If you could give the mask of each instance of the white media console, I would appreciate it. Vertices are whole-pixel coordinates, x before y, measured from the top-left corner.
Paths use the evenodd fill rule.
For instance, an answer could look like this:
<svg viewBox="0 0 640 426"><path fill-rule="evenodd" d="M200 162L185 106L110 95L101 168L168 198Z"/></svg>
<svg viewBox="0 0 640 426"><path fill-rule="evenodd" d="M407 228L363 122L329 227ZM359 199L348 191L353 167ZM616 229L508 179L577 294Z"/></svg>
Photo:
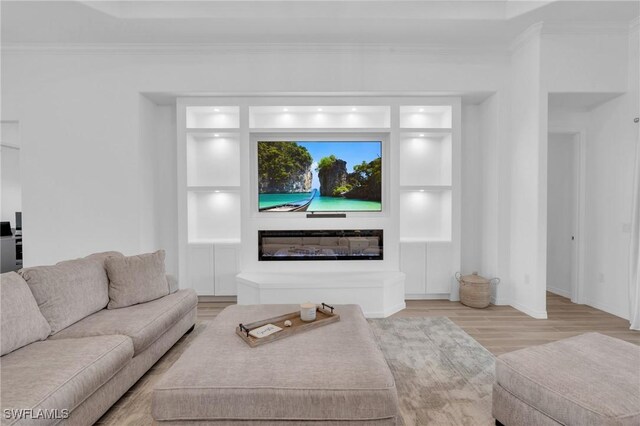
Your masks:
<svg viewBox="0 0 640 426"><path fill-rule="evenodd" d="M237 275L238 304L269 304L286 303L299 304L309 300L317 303L338 304L359 304L367 318L382 318L393 314L405 308L404 291L405 274L400 272L360 273L313 273L302 276L297 274L279 273L253 273L248 272Z"/></svg>

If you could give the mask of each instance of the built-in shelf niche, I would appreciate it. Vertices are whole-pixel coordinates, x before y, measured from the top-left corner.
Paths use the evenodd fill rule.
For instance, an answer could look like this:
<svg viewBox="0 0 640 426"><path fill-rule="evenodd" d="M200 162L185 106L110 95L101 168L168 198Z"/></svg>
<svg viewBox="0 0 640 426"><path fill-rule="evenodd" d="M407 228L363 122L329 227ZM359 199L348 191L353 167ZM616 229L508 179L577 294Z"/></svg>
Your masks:
<svg viewBox="0 0 640 426"><path fill-rule="evenodd" d="M240 195L239 191L213 189L209 191L188 191L188 243L210 243L214 244L225 243L238 243L241 237L240 208Z"/></svg>
<svg viewBox="0 0 640 426"><path fill-rule="evenodd" d="M249 108L249 121L251 129L373 129L388 129L390 125L390 106L255 106Z"/></svg>
<svg viewBox="0 0 640 426"><path fill-rule="evenodd" d="M401 242L451 241L452 219L452 189L438 188L439 189L414 189L402 190L400 194L400 238Z"/></svg>
<svg viewBox="0 0 640 426"><path fill-rule="evenodd" d="M239 106L188 106L186 109L186 123L187 129L239 129Z"/></svg>
<svg viewBox="0 0 640 426"><path fill-rule="evenodd" d="M450 186L452 182L452 133L402 133L400 140L400 162L402 166L399 169L401 186Z"/></svg>
<svg viewBox="0 0 640 426"><path fill-rule="evenodd" d="M187 156L187 186L192 187L240 187L240 149L238 133L215 133L205 134L197 133L195 134L187 134L186 150Z"/></svg>
<svg viewBox="0 0 640 426"><path fill-rule="evenodd" d="M436 106L400 106L400 127L404 129L451 129L452 125L452 109L451 105L440 105Z"/></svg>

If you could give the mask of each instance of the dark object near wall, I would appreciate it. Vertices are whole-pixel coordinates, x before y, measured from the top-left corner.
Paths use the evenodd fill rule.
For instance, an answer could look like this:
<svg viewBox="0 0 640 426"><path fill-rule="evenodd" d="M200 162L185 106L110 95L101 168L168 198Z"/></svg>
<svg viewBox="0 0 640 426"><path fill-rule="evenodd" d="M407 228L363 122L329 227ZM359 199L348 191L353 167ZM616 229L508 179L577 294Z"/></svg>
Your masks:
<svg viewBox="0 0 640 426"><path fill-rule="evenodd" d="M7 236L13 236L10 224L10 222L0 222L0 236L4 237Z"/></svg>

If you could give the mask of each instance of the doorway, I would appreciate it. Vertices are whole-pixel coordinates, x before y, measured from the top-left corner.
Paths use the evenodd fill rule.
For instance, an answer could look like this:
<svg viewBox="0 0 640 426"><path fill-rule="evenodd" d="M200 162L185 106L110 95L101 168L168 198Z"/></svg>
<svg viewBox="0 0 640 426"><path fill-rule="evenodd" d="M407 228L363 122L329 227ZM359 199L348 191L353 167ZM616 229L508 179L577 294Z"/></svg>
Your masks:
<svg viewBox="0 0 640 426"><path fill-rule="evenodd" d="M2 226L0 234L1 250L0 272L4 273L20 269L23 265L22 258L22 189L20 176L20 146L19 125L17 121L0 121L0 222Z"/></svg>
<svg viewBox="0 0 640 426"><path fill-rule="evenodd" d="M580 133L548 133L547 228L547 291L570 299L575 303L579 303L579 235L580 225Z"/></svg>

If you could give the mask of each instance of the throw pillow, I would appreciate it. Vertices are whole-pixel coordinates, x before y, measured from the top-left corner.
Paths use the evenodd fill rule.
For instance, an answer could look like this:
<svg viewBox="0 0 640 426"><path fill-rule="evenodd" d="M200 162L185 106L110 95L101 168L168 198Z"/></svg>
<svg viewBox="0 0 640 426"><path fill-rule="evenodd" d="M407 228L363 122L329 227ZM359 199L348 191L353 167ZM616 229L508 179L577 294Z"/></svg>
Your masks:
<svg viewBox="0 0 640 426"><path fill-rule="evenodd" d="M22 269L19 272L28 284L42 314L49 323L53 334L86 317L105 308L109 300L108 295L108 287L109 283L104 264L106 259L123 255L117 252L106 252L91 255L84 258L64 261L51 266L39 266Z"/></svg>
<svg viewBox="0 0 640 426"><path fill-rule="evenodd" d="M50 325L39 310L35 299L25 280L15 272L0 274L0 322L1 326L0 333L0 355L4 355L31 343L46 339L51 331Z"/></svg>
<svg viewBox="0 0 640 426"><path fill-rule="evenodd" d="M165 272L165 250L160 250L154 253L144 254L133 256L107 259L105 264L109 280L109 302L107 308L112 309L125 307L154 300L169 294L169 286Z"/></svg>

